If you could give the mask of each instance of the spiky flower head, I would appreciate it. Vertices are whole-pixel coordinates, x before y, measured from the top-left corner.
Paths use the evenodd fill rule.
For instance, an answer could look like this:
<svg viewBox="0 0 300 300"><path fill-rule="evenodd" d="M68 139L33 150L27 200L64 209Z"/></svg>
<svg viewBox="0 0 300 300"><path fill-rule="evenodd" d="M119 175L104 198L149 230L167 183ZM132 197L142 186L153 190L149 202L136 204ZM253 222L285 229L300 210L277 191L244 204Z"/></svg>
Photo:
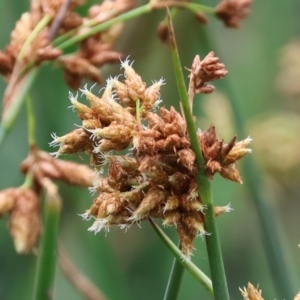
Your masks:
<svg viewBox="0 0 300 300"><path fill-rule="evenodd" d="M189 259L193 251L193 241L197 235L202 236L208 234L204 229L205 207L201 202L196 181L197 167L195 157L187 131L186 121L174 107L168 109L161 107L159 113L154 110L160 101L160 89L164 82L160 80L147 87L140 76L136 72L127 58L121 65L124 70L124 81L120 80L121 76L109 79L101 97L97 96L85 87L81 92L87 99L89 106L80 103L77 96L70 95L72 106L77 112L79 117L82 121L80 128L62 137L54 136L54 140L51 145L59 145L59 149L54 155L69 154L84 151L91 156L91 162L98 170L108 165L106 178L97 177L90 189L92 193L97 193L92 205L82 216L86 219L94 219L94 224L88 229L96 233L102 230L108 231L111 225L117 225L123 228L127 228L132 224L137 224L150 218L161 218L164 226L175 226L181 241L183 257ZM204 156L207 176L211 178L218 172L224 177L241 183L240 177L235 167L235 162L251 151L246 147L250 141L249 139L236 143L234 138L227 145L216 136L214 126L205 131L198 131L198 138ZM203 66L205 72L201 75L205 80L213 80L224 75L224 66L213 57L210 61L215 67L210 67L209 58ZM217 206L215 210L215 216L230 211L229 206L221 207ZM121 155L118 151L130 148L127 155ZM195 80L199 79L200 70L195 73Z"/></svg>

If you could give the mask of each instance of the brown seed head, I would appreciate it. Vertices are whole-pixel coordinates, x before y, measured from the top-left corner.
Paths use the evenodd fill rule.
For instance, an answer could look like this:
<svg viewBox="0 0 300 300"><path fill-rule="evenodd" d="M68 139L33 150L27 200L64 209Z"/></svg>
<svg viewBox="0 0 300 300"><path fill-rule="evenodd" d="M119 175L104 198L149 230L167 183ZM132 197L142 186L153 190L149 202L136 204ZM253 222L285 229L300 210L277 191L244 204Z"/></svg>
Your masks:
<svg viewBox="0 0 300 300"><path fill-rule="evenodd" d="M126 85L128 90L128 94L131 99L135 101L138 99L142 99L145 91L146 89L146 84L142 81L141 77L137 74L130 64L128 59L124 60L126 61L121 62L121 66L124 70L125 82Z"/></svg>
<svg viewBox="0 0 300 300"><path fill-rule="evenodd" d="M41 186L43 178L49 178L52 180L60 180L69 184L78 186L83 187L88 187L92 186L93 182L94 175L94 171L87 166L72 162L68 161L64 161L59 159L54 159L52 156L45 152L36 150L38 151L32 151L28 157L21 163L20 169L22 173L27 174L30 170L32 173L32 175L35 181Z"/></svg>
<svg viewBox="0 0 300 300"><path fill-rule="evenodd" d="M148 217L150 212L154 209L166 199L166 193L162 188L156 187L152 187L146 194L144 198L139 206L133 213L131 219L133 221L138 221L140 220Z"/></svg>
<svg viewBox="0 0 300 300"><path fill-rule="evenodd" d="M189 260L191 256L194 249L193 242L193 241L196 236L196 232L198 231L192 227L188 227L190 226L185 223L179 223L177 227L177 231L181 242L181 250L183 254L183 256L185 260Z"/></svg>
<svg viewBox="0 0 300 300"><path fill-rule="evenodd" d="M264 299L261 294L262 294L262 291L258 289L258 287L256 288L249 282L246 289L246 287L245 286L244 289L239 288L241 289L240 290L244 299L245 300L264 300Z"/></svg>
<svg viewBox="0 0 300 300"><path fill-rule="evenodd" d="M252 149L247 148L246 149L247 145L253 140L249 137L245 139L236 143L235 144L223 161L223 164L231 164L237 161L246 155L252 152Z"/></svg>
<svg viewBox="0 0 300 300"><path fill-rule="evenodd" d="M14 240L15 248L18 253L28 253L34 246L38 238L40 230L40 226L39 205L37 196L32 190L26 189L20 189L20 193L16 199L15 205L10 218L9 224L10 232Z"/></svg>
<svg viewBox="0 0 300 300"><path fill-rule="evenodd" d="M236 138L234 137L228 144L224 144L223 141L218 138L215 131L215 128L212 124L208 129L203 132L198 131L198 138L203 154L204 158L206 162L206 170L207 174L211 179L217 171L223 177L242 184L242 180L238 171L235 163L241 158L249 153L251 153L251 149L245 147L251 142L252 139L248 137L248 138L239 142L235 142Z"/></svg>
<svg viewBox="0 0 300 300"><path fill-rule="evenodd" d="M100 71L94 66L86 59L75 56L69 56L66 58L61 58L60 60L63 65L64 69L64 71L73 75L75 75L82 79L85 78L89 79L100 84L102 82L100 74Z"/></svg>
<svg viewBox="0 0 300 300"><path fill-rule="evenodd" d="M252 4L252 0L223 0L216 6L215 11L216 15L224 22L225 26L235 28L239 28L241 20L247 17L250 12L250 5Z"/></svg>
<svg viewBox="0 0 300 300"><path fill-rule="evenodd" d="M51 153L56 157L57 157L63 154L73 154L79 152L92 151L93 149L93 144L91 140L90 139L90 134L81 128L77 129L76 129L69 133L61 137L59 137L54 133L51 135L53 139L53 141L49 145L54 147L59 146L59 150L57 152Z"/></svg>
<svg viewBox="0 0 300 300"><path fill-rule="evenodd" d="M214 56L214 52L210 52L201 62L199 55L196 55L193 62L190 77L190 86L192 83L193 87L194 93L210 93L215 90L213 86L207 84L207 82L217 80L222 78L228 73L226 69L224 64L219 62L220 60L219 58Z"/></svg>
<svg viewBox="0 0 300 300"><path fill-rule="evenodd" d="M161 102L160 97L160 89L163 84L164 86L164 80L162 79L154 83L149 87L145 90L142 101L142 110L146 111L150 111L152 110Z"/></svg>

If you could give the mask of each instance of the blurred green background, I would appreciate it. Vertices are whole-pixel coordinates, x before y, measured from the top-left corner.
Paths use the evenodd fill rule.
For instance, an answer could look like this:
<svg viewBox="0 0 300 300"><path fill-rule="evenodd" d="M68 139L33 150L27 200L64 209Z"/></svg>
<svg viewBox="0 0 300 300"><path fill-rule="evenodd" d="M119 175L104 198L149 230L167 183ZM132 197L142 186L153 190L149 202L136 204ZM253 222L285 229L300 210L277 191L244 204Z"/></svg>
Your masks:
<svg viewBox="0 0 300 300"><path fill-rule="evenodd" d="M247 132L253 139L253 155L261 173L264 185L268 187L271 196L269 202L279 211L290 253L288 254L299 274L300 258L299 239L300 159L300 117L300 2L296 0L254 1L250 17L243 21L241 30L226 29L221 22L210 16L205 29L215 46L215 51L229 71L228 78L232 83L239 99L243 117L247 122ZM143 223L141 228L133 226L126 232L114 227L106 236L102 233L95 235L87 230L91 223L83 220L78 216L90 206L93 197L86 190L59 185L63 200L63 211L60 224L60 239L77 266L86 275L112 300L145 300L162 299L173 259L149 224ZM273 286L266 261L268 254L264 252L257 215L246 186L233 183L216 176L213 185L215 205L226 205L230 202L234 211L217 219L231 299L241 299L239 288L245 286L249 281L260 286L265 299L279 299ZM163 77L167 83L162 89L163 105L167 107L171 105L178 106L177 91L169 49L159 41L156 32L158 23L166 16L163 9L126 23L125 30L116 46L118 50L135 61L134 66L136 70L148 84ZM48 143L52 140L50 134L55 131L59 136L72 130L78 121L76 114L69 109L68 88L64 83L61 69L48 65L42 68L31 91L37 122L37 140L40 148L51 153ZM0 299L31 299L36 260L34 255L17 255L7 228L8 217L0 219ZM25 106L0 151L0 189L21 185L24 179L19 172L19 165L28 153ZM200 97L195 104L195 113L198 117L198 125L204 129L214 122L220 135L227 141L236 133L224 83L215 94ZM189 67L195 54L200 54L202 58L207 52L202 43L202 24L198 23L189 12L182 12L173 20L183 66ZM23 0L4 1L0 2L0 48L4 49L15 23L29 6L28 2ZM56 300L73 299L84 299L72 286L57 267L53 293ZM178 299L210 299L209 294L186 272ZM198 238L195 243L196 249L192 260L209 275L208 262L204 240ZM103 78L121 73L118 64L103 67ZM166 232L177 243L175 230L169 227ZM0 85L0 95L4 94L5 84L1 78ZM203 4L214 6L217 2L205 0ZM82 161L77 157L62 157L68 160Z"/></svg>

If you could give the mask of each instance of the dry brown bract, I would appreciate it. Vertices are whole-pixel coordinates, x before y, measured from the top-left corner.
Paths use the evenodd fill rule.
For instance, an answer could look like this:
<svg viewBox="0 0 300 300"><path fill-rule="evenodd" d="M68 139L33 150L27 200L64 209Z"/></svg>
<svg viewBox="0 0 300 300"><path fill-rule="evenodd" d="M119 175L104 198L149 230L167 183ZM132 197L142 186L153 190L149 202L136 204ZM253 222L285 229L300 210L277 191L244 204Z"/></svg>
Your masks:
<svg viewBox="0 0 300 300"><path fill-rule="evenodd" d="M89 209L82 216L87 219L92 218L96 220L89 230L96 233L103 229L107 229L111 225L118 225L122 228L127 228L133 223L137 223L149 218L161 218L164 225L175 225L182 244L183 258L189 258L193 249L193 241L196 236L206 234L203 223L205 209L199 197L196 181L197 166L194 152L192 151L185 120L172 106L169 110L165 108L160 108L160 115L153 111L160 102L160 90L163 80L157 81L148 88L127 60L121 64L125 71L125 79L122 83L117 77L109 79L102 97L98 97L86 89L81 90L88 100L90 107L77 101L77 96L70 95L70 99L82 122L82 127L60 137L53 134L54 140L50 145L59 146L59 150L52 154L56 156L84 151L91 155L91 164L100 170L108 164L108 174L106 178L97 178L90 190L98 195ZM225 144L216 135L215 130L212 125L207 131L198 131L198 137L206 164L207 175L211 178L218 172L224 177L237 182L242 182L235 165L236 161L251 151L246 147L250 138L236 144L235 137L229 144ZM203 67L213 73L206 72L205 80L212 80L222 76L218 72L218 68L209 69L208 64ZM227 207L215 207L215 214L219 215L231 209ZM130 146L132 147L127 155L121 155L112 151L124 150ZM119 103L114 100L118 96Z"/></svg>
<svg viewBox="0 0 300 300"><path fill-rule="evenodd" d="M250 12L250 5L252 4L252 0L223 0L216 6L215 11L216 15L222 20L227 27L239 28L241 20L247 17Z"/></svg>

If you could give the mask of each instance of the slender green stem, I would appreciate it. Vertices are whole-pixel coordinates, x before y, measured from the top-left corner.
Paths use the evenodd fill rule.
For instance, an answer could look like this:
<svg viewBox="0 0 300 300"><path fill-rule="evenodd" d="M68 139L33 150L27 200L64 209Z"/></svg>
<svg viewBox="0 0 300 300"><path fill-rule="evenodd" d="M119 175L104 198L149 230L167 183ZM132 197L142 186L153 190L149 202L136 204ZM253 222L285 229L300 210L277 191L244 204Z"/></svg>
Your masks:
<svg viewBox="0 0 300 300"><path fill-rule="evenodd" d="M48 25L52 18L50 15L46 14L39 22L37 25L30 34L23 45L19 54L17 58L18 61L23 59L24 55L25 55L27 50L30 45L34 40L37 36L40 31Z"/></svg>
<svg viewBox="0 0 300 300"><path fill-rule="evenodd" d="M213 14L215 13L215 9L207 6L194 3L178 1L174 1L170 0L172 1L157 2L154 6L156 9L159 8L166 8L164 7L176 8L187 9L193 12L194 13L198 13L200 12Z"/></svg>
<svg viewBox="0 0 300 300"><path fill-rule="evenodd" d="M215 219L212 194L209 180L205 173L204 164L205 164L199 143L198 142L196 130L187 93L176 43L171 21L169 24L171 48L173 63L175 70L175 74L181 101L182 106L187 124L187 128L191 143L192 148L196 156L196 161L199 169L196 177L198 186L198 191L201 201L206 207L204 221L205 229L210 233L206 237L206 243L212 279L215 298L218 300L229 300L229 296L223 261L216 223L215 224Z"/></svg>
<svg viewBox="0 0 300 300"><path fill-rule="evenodd" d="M210 295L214 294L212 287L212 283L210 279L193 263L189 260L187 260L182 257L182 253L181 251L161 229L161 228L150 219L149 220L152 226L158 235L172 253L177 260L183 267L185 269L208 291Z"/></svg>
<svg viewBox="0 0 300 300"><path fill-rule="evenodd" d="M30 147L34 146L36 144L35 135L35 128L36 130L35 123L35 117L33 109L32 100L30 96L28 95L27 94L26 99L27 112L28 124L28 143Z"/></svg>
<svg viewBox="0 0 300 300"><path fill-rule="evenodd" d="M62 44L56 44L55 40L53 44L57 46L55 47L62 50L95 34L101 31L105 30L114 25L120 22L123 22L142 15L148 13L152 10L152 7L149 3L145 5L132 10L116 17L110 20L103 23L97 25L93 27L89 30L79 35L70 38L64 42L60 43Z"/></svg>
<svg viewBox="0 0 300 300"><path fill-rule="evenodd" d="M42 236L39 249L37 267L35 276L34 295L33 299L38 300L49 299L49 294L51 291L55 273L56 259L56 252L57 242L58 226L61 209L61 200L56 190L56 186L49 180L45 180L44 184L47 190L46 195L44 206L44 223Z"/></svg>
<svg viewBox="0 0 300 300"><path fill-rule="evenodd" d="M173 263L168 282L167 286L163 300L176 300L178 297L179 292L184 272L184 268L183 267L175 257ZM180 249L180 243L179 245L178 249L179 247Z"/></svg>
<svg viewBox="0 0 300 300"><path fill-rule="evenodd" d="M26 95L34 80L36 75L37 75L38 68L32 68L21 80L21 81L18 86L14 91L13 98L10 100L11 102L10 106L7 109L4 115L0 125L0 147L1 147L6 136L12 127L14 123L22 105Z"/></svg>
<svg viewBox="0 0 300 300"><path fill-rule="evenodd" d="M57 48L64 49L76 43L81 41L94 34L100 31L105 30L111 26L117 23L126 21L144 14L148 13L154 9L165 8L166 6L184 8L189 10L195 13L201 11L207 13L214 14L214 8L203 5L192 3L185 3L181 1L166 1L162 3L157 2L153 3L149 2L148 4L144 5L132 10L100 24L97 24L97 21L91 20L80 27L85 28L91 27L90 30L86 30L86 32L80 35L74 36L78 30L78 28L68 32L65 34L57 38L53 41L53 45Z"/></svg>
<svg viewBox="0 0 300 300"><path fill-rule="evenodd" d="M293 299L298 289L298 276L293 264L289 248L289 244L286 240L287 235L283 233L283 228L280 217L275 208L271 204L268 193L263 183L262 173L258 169L255 162L251 156L247 156L243 163L243 180L248 189L257 211L262 230L260 230L270 271L273 278L273 283L277 290L277 294L280 299ZM233 112L234 119L238 136L243 137L247 136L245 128L245 118L243 117L242 110L239 103L239 98L229 77L220 81L220 87L224 89L229 98ZM203 37L201 45L208 52L212 50L218 51L214 44L210 34L209 35L203 27Z"/></svg>
<svg viewBox="0 0 300 300"><path fill-rule="evenodd" d="M26 175L25 180L21 187L25 189L27 189L31 187L32 185L32 178L33 180L32 172L29 171Z"/></svg>

